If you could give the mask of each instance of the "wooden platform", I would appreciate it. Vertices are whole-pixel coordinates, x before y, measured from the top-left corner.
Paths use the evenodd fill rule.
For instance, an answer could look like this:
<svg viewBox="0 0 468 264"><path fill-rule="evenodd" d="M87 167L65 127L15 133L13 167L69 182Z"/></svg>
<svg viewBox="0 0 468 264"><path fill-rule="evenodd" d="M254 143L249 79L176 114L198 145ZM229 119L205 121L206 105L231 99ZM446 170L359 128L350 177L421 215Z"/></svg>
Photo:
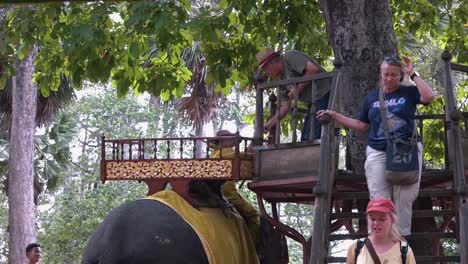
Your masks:
<svg viewBox="0 0 468 264"><path fill-rule="evenodd" d="M305 175L295 174L281 177L277 175L273 177L264 176L262 177L255 177L253 181L249 184L249 188L256 193L261 193L263 197L266 201L275 203L282 202L314 203L315 197L314 192L314 188L319 183L319 179L318 175ZM444 190L452 187L452 171L438 170L423 170L421 178L421 190L428 189L437 189ZM334 188L334 193L353 192L368 192L365 176L353 176L350 172L340 171L335 181ZM468 170L466 170L464 175L468 175Z"/></svg>

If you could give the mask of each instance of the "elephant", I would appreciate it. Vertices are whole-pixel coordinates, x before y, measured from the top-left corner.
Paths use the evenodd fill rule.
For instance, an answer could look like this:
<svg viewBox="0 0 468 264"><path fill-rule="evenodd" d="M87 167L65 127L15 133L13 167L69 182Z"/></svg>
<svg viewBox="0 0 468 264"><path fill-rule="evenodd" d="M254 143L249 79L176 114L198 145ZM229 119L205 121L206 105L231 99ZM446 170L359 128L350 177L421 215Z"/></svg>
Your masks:
<svg viewBox="0 0 468 264"><path fill-rule="evenodd" d="M148 263L193 264L208 264L209 262L202 243L194 230L180 215L167 205L157 200L143 199L128 202L113 210L98 227L88 242L82 258L82 264L128 264L137 263L141 264ZM287 248L284 235L281 234L262 218L259 237L264 241L257 242L260 263L273 264L288 263Z"/></svg>
<svg viewBox="0 0 468 264"><path fill-rule="evenodd" d="M159 201L142 199L129 202L113 210L103 221L91 237L82 258L82 264L110 264L165 263L209 264L205 254L204 249L194 230L173 210Z"/></svg>

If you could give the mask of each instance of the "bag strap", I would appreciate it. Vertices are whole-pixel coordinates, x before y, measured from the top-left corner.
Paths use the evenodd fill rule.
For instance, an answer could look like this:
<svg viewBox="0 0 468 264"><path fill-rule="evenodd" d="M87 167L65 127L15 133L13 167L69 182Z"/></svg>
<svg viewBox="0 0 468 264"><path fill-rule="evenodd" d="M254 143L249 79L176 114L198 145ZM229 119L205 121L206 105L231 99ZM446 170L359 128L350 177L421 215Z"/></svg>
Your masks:
<svg viewBox="0 0 468 264"><path fill-rule="evenodd" d="M385 137L386 135L387 140L390 140L389 127L387 117L386 119L388 109L387 108L384 101L384 90L383 85L380 85L379 90L379 109L381 117L382 126L384 131ZM412 140L411 138L412 143L417 142L417 133L416 122L414 122L413 125L413 135ZM394 139L397 141L400 139L396 138Z"/></svg>
<svg viewBox="0 0 468 264"><path fill-rule="evenodd" d="M359 255L361 250L364 246L365 242L367 239L367 237L363 238L358 239L356 247L354 252L355 254L355 261L354 263L358 262L357 261L358 255Z"/></svg>
<svg viewBox="0 0 468 264"><path fill-rule="evenodd" d="M366 239L366 240L365 244L374 262L374 264L381 264L381 263L373 246L370 240L371 239Z"/></svg>
<svg viewBox="0 0 468 264"><path fill-rule="evenodd" d="M406 241L400 241L400 250L401 254L402 264L405 264L406 263L408 248L408 242Z"/></svg>
<svg viewBox="0 0 468 264"><path fill-rule="evenodd" d="M386 117L387 113L387 109L385 105L384 98L384 90L383 85L380 85L379 90L379 108L381 117L381 121L383 129L384 129L384 133L387 139L389 139L389 127L388 122Z"/></svg>

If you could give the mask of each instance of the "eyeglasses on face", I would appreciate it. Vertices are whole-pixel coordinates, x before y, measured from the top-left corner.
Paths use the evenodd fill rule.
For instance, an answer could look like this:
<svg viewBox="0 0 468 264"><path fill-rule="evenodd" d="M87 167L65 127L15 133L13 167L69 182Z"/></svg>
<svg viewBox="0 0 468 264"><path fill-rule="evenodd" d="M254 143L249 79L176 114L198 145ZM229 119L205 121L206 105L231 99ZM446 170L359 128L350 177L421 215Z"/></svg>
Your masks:
<svg viewBox="0 0 468 264"><path fill-rule="evenodd" d="M390 64L402 65L401 64L401 60L400 56L396 55L392 55L390 56L386 56L384 57L384 61Z"/></svg>

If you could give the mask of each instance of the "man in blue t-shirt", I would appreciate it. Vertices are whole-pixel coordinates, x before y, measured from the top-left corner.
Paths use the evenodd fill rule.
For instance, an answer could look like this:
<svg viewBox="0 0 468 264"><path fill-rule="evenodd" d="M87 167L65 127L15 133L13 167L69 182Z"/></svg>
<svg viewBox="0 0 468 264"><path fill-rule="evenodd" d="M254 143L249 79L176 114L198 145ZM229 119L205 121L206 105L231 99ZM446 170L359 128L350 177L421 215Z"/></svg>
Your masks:
<svg viewBox="0 0 468 264"><path fill-rule="evenodd" d="M256 55L259 66L269 77L279 77L282 79L296 78L326 72L315 60L303 53L298 51L289 51L282 53L281 50L275 52L272 48L265 48ZM311 82L304 82L297 85L298 93L298 99L306 104L308 108L301 135L301 141L307 141L310 137L310 123L311 113L310 109L312 105L312 95ZM282 119L289 111L291 107L291 103L294 98L294 85L287 87L280 87L285 98L277 114L268 121L265 125L265 131L269 131L275 126L278 119ZM329 99L331 80L327 79L317 80L317 88L315 92L315 105L317 111L327 108ZM320 139L321 135L321 124L314 118L314 140Z"/></svg>

